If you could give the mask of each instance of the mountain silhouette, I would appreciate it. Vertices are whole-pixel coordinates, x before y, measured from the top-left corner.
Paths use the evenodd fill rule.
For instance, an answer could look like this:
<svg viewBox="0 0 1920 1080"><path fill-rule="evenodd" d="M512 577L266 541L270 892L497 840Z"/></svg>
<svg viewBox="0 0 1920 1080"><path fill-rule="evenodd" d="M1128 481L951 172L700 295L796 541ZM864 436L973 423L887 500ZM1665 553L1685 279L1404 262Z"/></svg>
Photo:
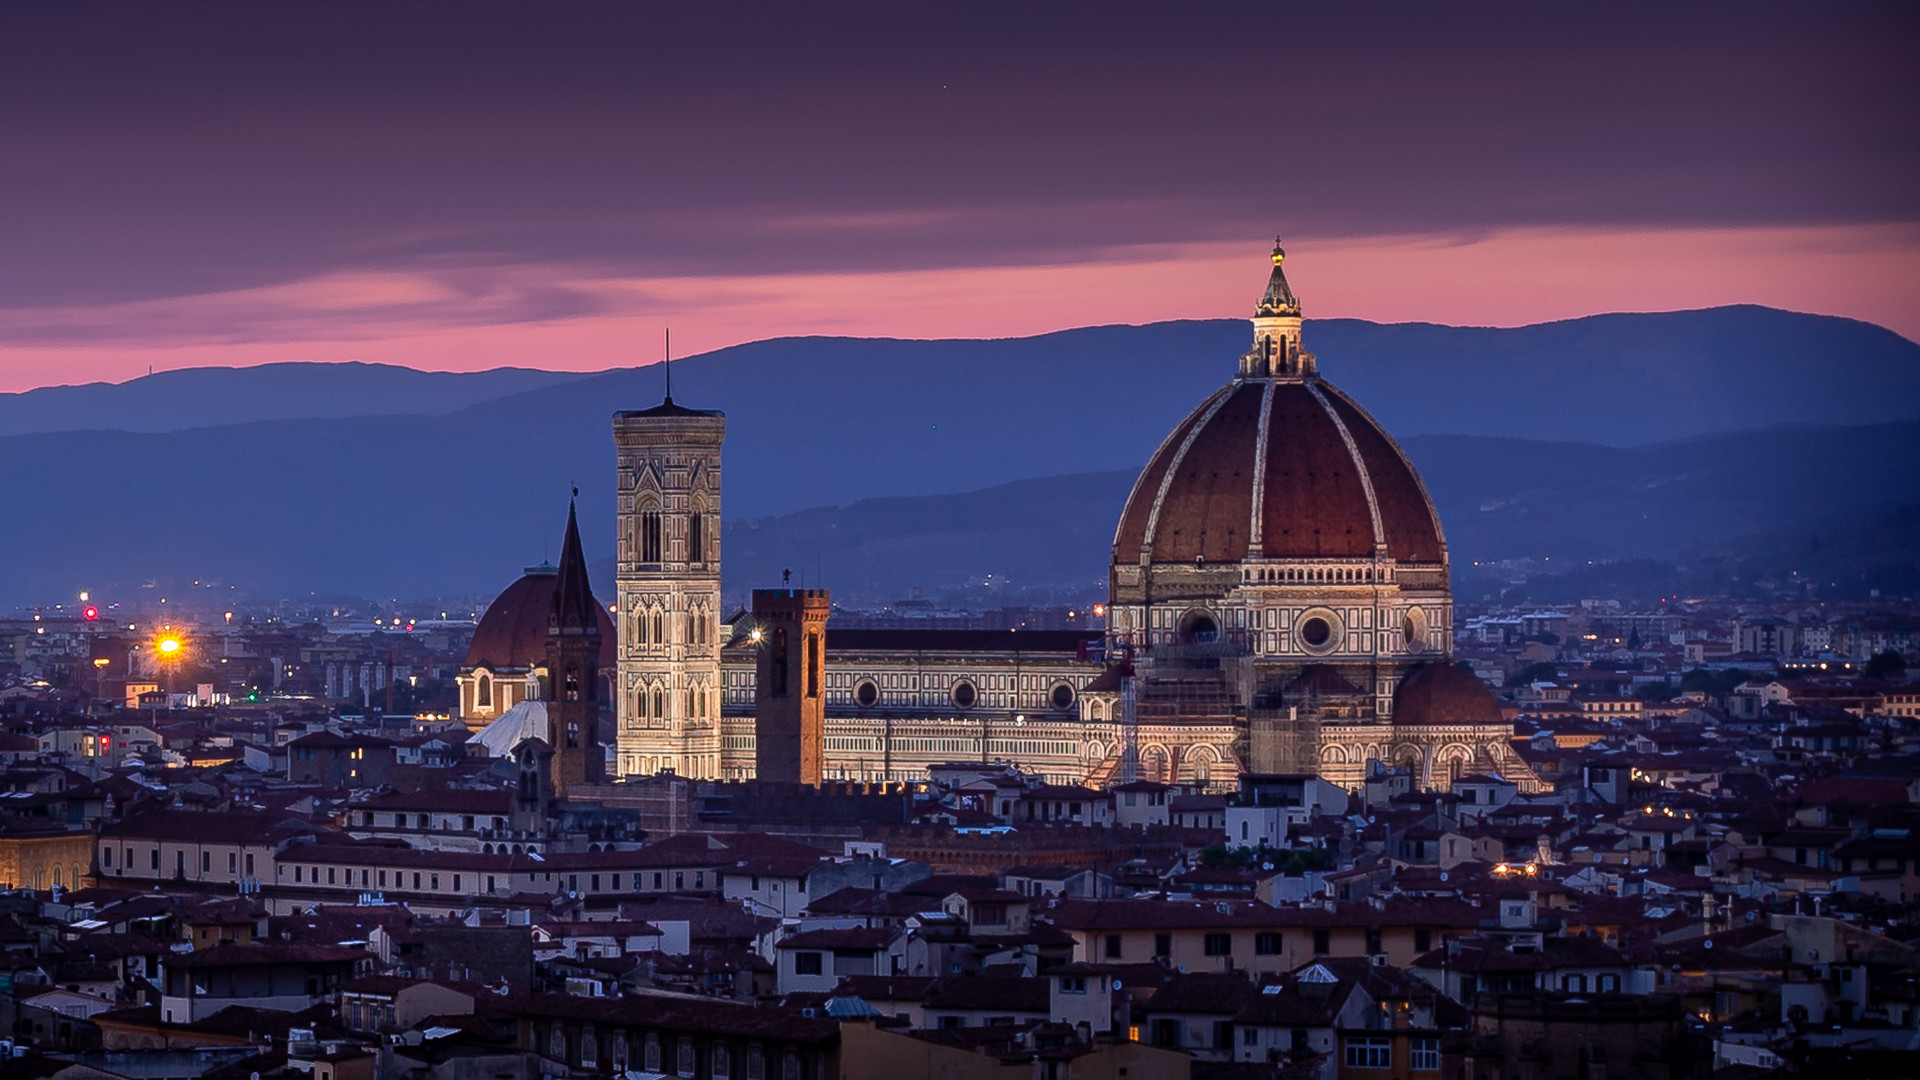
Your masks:
<svg viewBox="0 0 1920 1080"><path fill-rule="evenodd" d="M373 366L278 365L265 368L167 373L115 387L66 388L92 395L78 417L50 390L0 400L0 430L19 430L24 408L43 428L0 437L13 497L0 534L0 596L12 604L146 582L218 581L275 596L315 591L402 597L496 591L552 546L570 484L580 485L582 534L590 559L611 554L613 459L609 414L660 400L658 367L580 375L505 370L468 376ZM1306 331L1323 371L1404 440L1440 503L1456 562L1534 556L1581 560L1687 548L1735 522L1749 533L1768 521L1885 501L1907 488L1908 429L1887 422L1920 418L1920 346L1866 323L1752 307L1603 316L1508 330L1318 319ZM1024 339L972 341L806 338L751 343L674 363L675 399L728 412L724 504L730 595L766 580L759 558L838 573L812 528L830 521L873 566L875 594L993 572L995 543L1033 553L999 573L1025 585L1068 588L1098 580L1126 482L1176 422L1231 374L1248 335L1243 320L1087 328ZM946 496L915 508L886 499Z"/></svg>

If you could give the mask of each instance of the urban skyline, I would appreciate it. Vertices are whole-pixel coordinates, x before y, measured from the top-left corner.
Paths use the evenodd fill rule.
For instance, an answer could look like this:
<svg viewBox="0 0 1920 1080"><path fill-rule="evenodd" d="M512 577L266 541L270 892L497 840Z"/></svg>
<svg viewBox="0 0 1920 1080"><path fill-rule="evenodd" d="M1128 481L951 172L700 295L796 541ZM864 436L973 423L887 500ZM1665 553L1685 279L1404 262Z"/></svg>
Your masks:
<svg viewBox="0 0 1920 1080"><path fill-rule="evenodd" d="M907 1080L1910 1080L1920 1073L1920 267L1919 17L1895 5L1622 7L1011 4L664 7L606 3L0 4L0 981L0 1080Z"/></svg>

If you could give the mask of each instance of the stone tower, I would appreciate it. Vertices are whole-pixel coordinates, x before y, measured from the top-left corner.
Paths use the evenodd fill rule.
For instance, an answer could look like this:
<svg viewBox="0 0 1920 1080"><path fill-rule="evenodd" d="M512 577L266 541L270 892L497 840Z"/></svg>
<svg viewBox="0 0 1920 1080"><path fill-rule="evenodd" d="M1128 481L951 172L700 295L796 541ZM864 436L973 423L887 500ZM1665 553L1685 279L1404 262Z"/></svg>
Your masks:
<svg viewBox="0 0 1920 1080"><path fill-rule="evenodd" d="M646 410L617 412L613 419L618 475L617 635L618 641L616 768L623 777L671 770L685 777L710 778L719 776L722 685L719 654L720 586L720 453L726 426L724 413L677 406L669 394L661 405Z"/></svg>
<svg viewBox="0 0 1920 1080"><path fill-rule="evenodd" d="M604 751L599 738L598 727L601 704L599 663L602 645L597 599L592 596L574 508L571 504L548 624L546 645L547 675L544 692L551 744L551 785L554 796L564 798L578 787L604 782Z"/></svg>
<svg viewBox="0 0 1920 1080"><path fill-rule="evenodd" d="M756 751L756 779L819 785L823 779L825 752L825 632L831 605L827 589L771 589L754 591L752 639L758 647L755 713Z"/></svg>

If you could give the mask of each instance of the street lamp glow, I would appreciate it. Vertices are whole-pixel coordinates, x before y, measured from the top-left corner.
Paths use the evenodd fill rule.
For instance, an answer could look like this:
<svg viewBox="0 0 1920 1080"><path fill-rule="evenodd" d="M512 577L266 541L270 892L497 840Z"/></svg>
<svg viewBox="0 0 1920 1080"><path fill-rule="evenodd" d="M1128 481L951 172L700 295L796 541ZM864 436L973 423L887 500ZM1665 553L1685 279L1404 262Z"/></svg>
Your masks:
<svg viewBox="0 0 1920 1080"><path fill-rule="evenodd" d="M177 653L182 647L182 643L176 638L168 637L160 640L157 644L159 651L164 654L171 655Z"/></svg>

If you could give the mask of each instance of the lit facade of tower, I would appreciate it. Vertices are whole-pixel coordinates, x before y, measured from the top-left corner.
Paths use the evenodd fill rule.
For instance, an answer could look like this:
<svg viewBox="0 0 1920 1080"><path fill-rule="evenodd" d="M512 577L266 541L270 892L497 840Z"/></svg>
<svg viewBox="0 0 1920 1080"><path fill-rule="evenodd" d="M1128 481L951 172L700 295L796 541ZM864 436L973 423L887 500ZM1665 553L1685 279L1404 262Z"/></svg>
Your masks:
<svg viewBox="0 0 1920 1080"><path fill-rule="evenodd" d="M615 413L613 422L618 474L617 634L618 638L616 768L623 777L667 770L698 779L719 776L721 755L720 580L720 456L726 425L724 413L677 406L669 396L656 408Z"/></svg>

